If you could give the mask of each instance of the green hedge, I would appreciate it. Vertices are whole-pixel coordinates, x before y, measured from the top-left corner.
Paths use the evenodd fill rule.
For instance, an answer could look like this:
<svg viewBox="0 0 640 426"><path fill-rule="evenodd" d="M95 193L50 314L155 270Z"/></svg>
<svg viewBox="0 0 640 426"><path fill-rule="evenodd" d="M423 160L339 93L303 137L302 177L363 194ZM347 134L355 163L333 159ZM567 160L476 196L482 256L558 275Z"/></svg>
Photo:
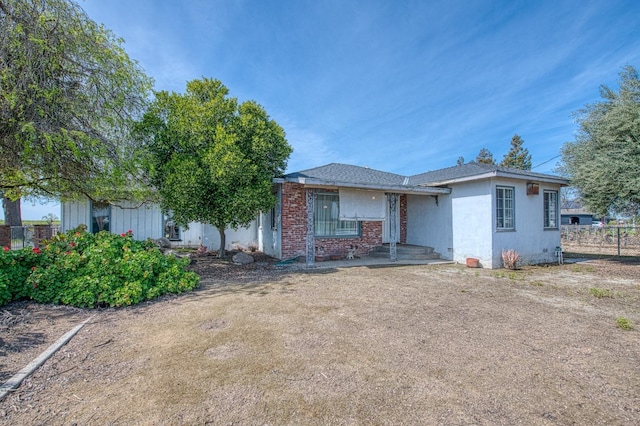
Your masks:
<svg viewBox="0 0 640 426"><path fill-rule="evenodd" d="M189 260L164 255L149 241L135 241L131 232L117 235L104 232L92 234L82 230L74 230L56 236L39 249L3 250L0 254L0 305L22 298L30 298L41 303L62 304L90 308L105 306L116 307L132 305L168 293L179 293L196 288L200 278L194 273L186 270Z"/></svg>

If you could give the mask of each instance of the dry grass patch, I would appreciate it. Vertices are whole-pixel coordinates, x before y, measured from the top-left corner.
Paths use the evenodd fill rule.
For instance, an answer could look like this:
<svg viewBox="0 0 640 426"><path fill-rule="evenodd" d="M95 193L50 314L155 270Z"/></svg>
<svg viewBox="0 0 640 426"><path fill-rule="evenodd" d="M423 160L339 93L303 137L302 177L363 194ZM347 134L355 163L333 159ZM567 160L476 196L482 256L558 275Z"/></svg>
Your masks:
<svg viewBox="0 0 640 426"><path fill-rule="evenodd" d="M616 328L615 319L622 316L636 323L640 320L640 291L622 277L584 271L576 282L570 267L524 268L515 279L494 277L495 272L448 265L381 268L356 267L347 269L304 272L259 271L253 282L243 273L240 280L209 278L198 292L131 309L104 311L17 392L0 404L6 422L16 424L306 424L585 424L600 423L633 424L640 415L640 374L632 374L640 364L640 333ZM628 296L603 299L586 297L594 282Z"/></svg>

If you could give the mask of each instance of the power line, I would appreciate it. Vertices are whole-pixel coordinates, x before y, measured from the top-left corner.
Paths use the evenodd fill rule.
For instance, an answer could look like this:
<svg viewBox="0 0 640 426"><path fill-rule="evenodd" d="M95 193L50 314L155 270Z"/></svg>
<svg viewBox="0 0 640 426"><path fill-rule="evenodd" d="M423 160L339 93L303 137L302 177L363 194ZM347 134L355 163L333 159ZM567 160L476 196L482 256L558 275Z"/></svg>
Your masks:
<svg viewBox="0 0 640 426"><path fill-rule="evenodd" d="M560 155L558 155L537 165L531 168L534 169L543 165L551 161L560 157L561 157L561 153Z"/></svg>

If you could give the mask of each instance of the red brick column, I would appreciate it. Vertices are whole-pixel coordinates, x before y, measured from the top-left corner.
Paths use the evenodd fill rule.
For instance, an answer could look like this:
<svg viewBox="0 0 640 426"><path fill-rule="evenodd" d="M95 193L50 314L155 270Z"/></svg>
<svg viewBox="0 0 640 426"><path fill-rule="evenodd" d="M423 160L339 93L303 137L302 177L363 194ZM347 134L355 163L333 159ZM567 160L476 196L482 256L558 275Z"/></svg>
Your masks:
<svg viewBox="0 0 640 426"><path fill-rule="evenodd" d="M296 183L285 182L282 186L281 235L282 253L283 259L299 256L305 257L306 253L306 195L304 186Z"/></svg>
<svg viewBox="0 0 640 426"><path fill-rule="evenodd" d="M1 225L0 228L0 249L6 246L11 247L11 227L7 225Z"/></svg>
<svg viewBox="0 0 640 426"><path fill-rule="evenodd" d="M34 247L39 247L39 245L42 241L50 239L53 235L53 231L51 225L34 225L34 229L33 240Z"/></svg>

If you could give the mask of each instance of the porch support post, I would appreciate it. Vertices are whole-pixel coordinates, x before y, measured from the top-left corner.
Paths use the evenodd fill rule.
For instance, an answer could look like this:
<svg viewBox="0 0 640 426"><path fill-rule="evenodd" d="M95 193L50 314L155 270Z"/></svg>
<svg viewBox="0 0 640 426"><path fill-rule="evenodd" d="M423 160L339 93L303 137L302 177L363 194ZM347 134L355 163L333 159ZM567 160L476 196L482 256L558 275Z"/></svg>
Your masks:
<svg viewBox="0 0 640 426"><path fill-rule="evenodd" d="M314 223L314 210L316 190L312 189L306 189L306 267L313 267L315 263L315 246Z"/></svg>
<svg viewBox="0 0 640 426"><path fill-rule="evenodd" d="M386 193L389 204L389 211L390 215L389 220L390 244L390 259L393 263L397 261L397 250L396 246L397 234L396 224L397 222L398 216L399 194L395 193Z"/></svg>

